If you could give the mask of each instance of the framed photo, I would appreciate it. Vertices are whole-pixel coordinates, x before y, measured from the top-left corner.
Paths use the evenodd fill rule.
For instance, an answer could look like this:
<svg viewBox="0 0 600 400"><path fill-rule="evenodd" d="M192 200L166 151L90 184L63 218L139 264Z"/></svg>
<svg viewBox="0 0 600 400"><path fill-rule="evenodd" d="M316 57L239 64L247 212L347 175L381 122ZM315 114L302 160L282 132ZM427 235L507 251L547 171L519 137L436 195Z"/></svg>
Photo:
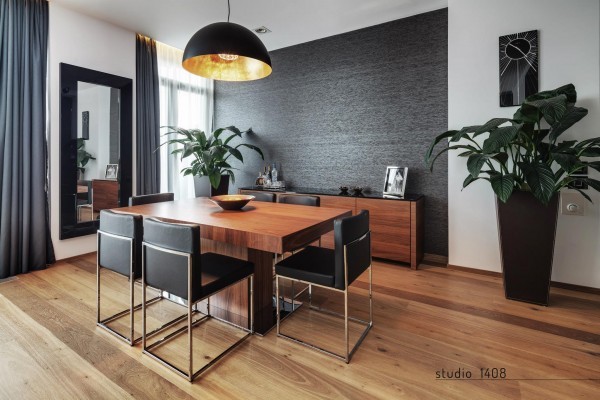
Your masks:
<svg viewBox="0 0 600 400"><path fill-rule="evenodd" d="M117 164L107 164L106 169L105 175L105 179L114 180L116 180L118 176L118 171L119 165Z"/></svg>
<svg viewBox="0 0 600 400"><path fill-rule="evenodd" d="M383 193L385 197L386 196L397 197L404 197L407 175L408 167L388 166L386 170L386 175Z"/></svg>

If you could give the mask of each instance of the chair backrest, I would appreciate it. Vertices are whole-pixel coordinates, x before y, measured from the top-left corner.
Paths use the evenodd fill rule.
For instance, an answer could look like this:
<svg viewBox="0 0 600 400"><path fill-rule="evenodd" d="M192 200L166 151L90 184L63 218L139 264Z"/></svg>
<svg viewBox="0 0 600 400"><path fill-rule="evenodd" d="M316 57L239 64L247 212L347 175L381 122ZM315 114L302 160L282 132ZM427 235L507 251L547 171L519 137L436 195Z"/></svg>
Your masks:
<svg viewBox="0 0 600 400"><path fill-rule="evenodd" d="M141 205L146 204L162 202L170 201L174 201L174 193L159 193L155 194L151 194L145 195L133 196L129 198L129 206Z"/></svg>
<svg viewBox="0 0 600 400"><path fill-rule="evenodd" d="M369 210L361 210L357 215L339 219L334 221L335 265L335 287L339 289L346 289L346 277L345 275L347 267L347 284L349 285L371 265L371 246L369 222Z"/></svg>
<svg viewBox="0 0 600 400"><path fill-rule="evenodd" d="M100 266L109 269L126 276L130 276L132 267L135 279L141 276L141 250L143 231L143 218L139 215L119 213L108 210L100 210L100 224L97 236L98 250L98 262Z"/></svg>
<svg viewBox="0 0 600 400"><path fill-rule="evenodd" d="M201 292L202 286L200 264L200 229L199 225L168 223L155 218L146 218L144 222L144 255L145 281L149 285L166 291L184 299L188 299L188 264L191 263L192 270L199 276L192 276L192 285L193 295Z"/></svg>
<svg viewBox="0 0 600 400"><path fill-rule="evenodd" d="M251 191L244 191L243 195L244 194L246 194L254 196L256 198L252 201L267 202L275 202L276 198L275 194L271 192L255 191L249 192Z"/></svg>
<svg viewBox="0 0 600 400"><path fill-rule="evenodd" d="M320 207L320 196L304 195L278 195L278 202L281 203L301 205Z"/></svg>

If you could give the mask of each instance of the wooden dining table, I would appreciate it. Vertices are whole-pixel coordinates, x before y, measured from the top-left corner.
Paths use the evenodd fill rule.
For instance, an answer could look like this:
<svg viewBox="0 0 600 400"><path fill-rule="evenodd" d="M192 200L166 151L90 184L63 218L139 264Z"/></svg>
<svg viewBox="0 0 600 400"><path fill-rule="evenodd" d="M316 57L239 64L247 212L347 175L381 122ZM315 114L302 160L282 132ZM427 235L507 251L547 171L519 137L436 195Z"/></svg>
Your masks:
<svg viewBox="0 0 600 400"><path fill-rule="evenodd" d="M254 279L255 332L263 334L274 326L273 281L273 261L275 255L294 250L307 243L317 240L324 234L333 230L333 220L351 215L351 210L252 201L239 211L225 211L208 198L195 198L175 201L156 203L113 209L114 211L139 214L145 217L157 217L170 222L196 224L200 226L202 252L215 252L250 261L254 264ZM220 317L235 323L248 320L247 282L243 281L211 298L210 306L211 312L221 312Z"/></svg>

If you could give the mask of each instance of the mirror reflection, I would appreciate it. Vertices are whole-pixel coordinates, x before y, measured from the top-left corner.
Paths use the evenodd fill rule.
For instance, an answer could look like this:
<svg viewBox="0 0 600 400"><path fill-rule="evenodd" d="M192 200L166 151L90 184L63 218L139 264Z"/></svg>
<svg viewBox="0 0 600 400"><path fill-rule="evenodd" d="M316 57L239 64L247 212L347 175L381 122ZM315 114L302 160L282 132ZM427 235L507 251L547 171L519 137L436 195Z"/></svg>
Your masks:
<svg viewBox="0 0 600 400"><path fill-rule="evenodd" d="M99 225L99 214L101 210L125 206L132 192L132 124L133 108L132 95L133 83L131 79L60 62L60 200L60 240L96 233Z"/></svg>
<svg viewBox="0 0 600 400"><path fill-rule="evenodd" d="M77 162L77 181L76 208L77 222L91 221L98 218L100 210L119 207L119 181L120 143L120 89L79 81L77 81L77 126L76 130Z"/></svg>

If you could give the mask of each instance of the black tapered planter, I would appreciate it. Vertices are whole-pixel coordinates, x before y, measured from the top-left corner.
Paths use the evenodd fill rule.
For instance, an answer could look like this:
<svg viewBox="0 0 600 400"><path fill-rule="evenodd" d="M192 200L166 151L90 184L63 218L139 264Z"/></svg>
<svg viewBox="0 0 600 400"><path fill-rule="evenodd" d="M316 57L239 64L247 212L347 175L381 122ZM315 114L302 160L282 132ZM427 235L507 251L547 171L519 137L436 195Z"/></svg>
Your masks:
<svg viewBox="0 0 600 400"><path fill-rule="evenodd" d="M515 300L547 306L549 302L549 295L557 219L558 215L558 202L559 196L555 195L547 206L539 202L530 192L520 191L515 191L506 203L497 200L497 211L505 295L507 299Z"/></svg>
<svg viewBox="0 0 600 400"><path fill-rule="evenodd" d="M228 194L229 186L229 175L222 175L221 178L219 186L215 189L211 184L211 196L226 195Z"/></svg>

